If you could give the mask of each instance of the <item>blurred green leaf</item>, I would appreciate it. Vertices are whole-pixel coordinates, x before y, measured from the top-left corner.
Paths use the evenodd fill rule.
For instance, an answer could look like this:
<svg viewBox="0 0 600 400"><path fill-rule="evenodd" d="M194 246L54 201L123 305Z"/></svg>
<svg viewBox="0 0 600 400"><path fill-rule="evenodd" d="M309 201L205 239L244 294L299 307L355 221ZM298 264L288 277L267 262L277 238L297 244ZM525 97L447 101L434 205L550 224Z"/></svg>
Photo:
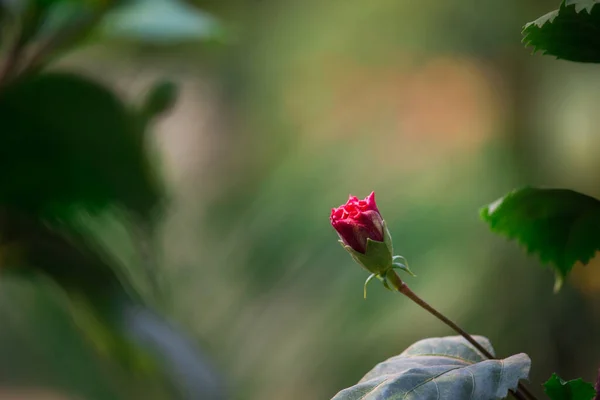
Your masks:
<svg viewBox="0 0 600 400"><path fill-rule="evenodd" d="M470 344L460 336L426 339L415 343L398 356L393 357L379 364L363 377L358 384L339 392L333 400L367 400L400 398L409 399L439 398L485 400L503 398L508 394L508 390L516 388L519 381L528 377L531 362L527 354L518 354L502 360L487 360ZM493 349L488 339L476 335L476 340L493 354Z"/></svg>
<svg viewBox="0 0 600 400"><path fill-rule="evenodd" d="M481 210L481 216L489 225L492 231L502 234L521 243L529 252L537 254L543 262L551 263L555 266L557 277L555 289L559 289L564 279L578 261L586 265L600 248L600 200L566 189L545 189L525 188L512 192Z"/></svg>
<svg viewBox="0 0 600 400"><path fill-rule="evenodd" d="M45 19L39 33L43 35L46 35L54 33L64 26L69 25L82 18L88 18L98 7L97 2L87 1L56 1L48 11Z"/></svg>
<svg viewBox="0 0 600 400"><path fill-rule="evenodd" d="M573 380L567 381L562 380L555 372L548 381L544 383L545 392L551 400L591 400L596 396L596 392L592 384L584 381L581 378Z"/></svg>
<svg viewBox="0 0 600 400"><path fill-rule="evenodd" d="M176 387L193 398L214 399L224 399L220 383L212 368L193 343L182 331L171 325L169 321L146 305L144 300L117 266L109 261L111 257L106 251L91 240L89 231L64 230L21 214L0 212L2 255L0 272L36 280L41 274L51 278L64 292L69 301L69 310L74 321L97 352L108 359L118 362L124 369L134 374L152 375L158 384L167 374L172 381L164 387ZM180 398L167 395L158 398Z"/></svg>
<svg viewBox="0 0 600 400"><path fill-rule="evenodd" d="M600 26L600 7L595 6L599 0L565 0L561 5L559 9L551 12L530 23L526 24L523 30L523 42L528 46L532 46L535 51L540 51L544 54L552 55L558 58L572 61L596 63L600 62L600 37L596 34Z"/></svg>
<svg viewBox="0 0 600 400"><path fill-rule="evenodd" d="M220 35L221 27L217 20L212 16L194 7L176 0L135 0L116 8L105 16L100 28L101 34L107 37L128 39L155 44L170 44L179 42L209 39Z"/></svg>
<svg viewBox="0 0 600 400"><path fill-rule="evenodd" d="M51 73L32 77L15 82L0 93L0 120L2 124L2 134L0 138L0 205L35 213L45 218L54 219L65 219L72 207L80 207L89 212L98 211L110 205L121 204L128 210L147 215L157 201L158 195L149 165L131 114L117 97L105 88L82 77L63 73Z"/></svg>
<svg viewBox="0 0 600 400"><path fill-rule="evenodd" d="M147 93L141 108L141 112L144 117L150 120L170 110L176 103L178 92L178 87L174 82L167 80L160 80L151 87Z"/></svg>

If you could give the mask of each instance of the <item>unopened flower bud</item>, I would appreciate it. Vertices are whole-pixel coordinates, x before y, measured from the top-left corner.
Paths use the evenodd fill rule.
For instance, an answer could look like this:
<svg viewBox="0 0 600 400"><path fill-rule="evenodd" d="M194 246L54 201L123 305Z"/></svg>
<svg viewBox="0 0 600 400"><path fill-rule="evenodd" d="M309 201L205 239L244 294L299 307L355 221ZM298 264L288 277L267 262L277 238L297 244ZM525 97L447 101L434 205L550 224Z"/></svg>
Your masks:
<svg viewBox="0 0 600 400"><path fill-rule="evenodd" d="M376 205L374 191L362 201L354 196L350 196L346 204L331 210L330 222L339 235L343 246L359 264L372 273L377 275L384 274L393 266L393 251L391 237L383 219Z"/></svg>

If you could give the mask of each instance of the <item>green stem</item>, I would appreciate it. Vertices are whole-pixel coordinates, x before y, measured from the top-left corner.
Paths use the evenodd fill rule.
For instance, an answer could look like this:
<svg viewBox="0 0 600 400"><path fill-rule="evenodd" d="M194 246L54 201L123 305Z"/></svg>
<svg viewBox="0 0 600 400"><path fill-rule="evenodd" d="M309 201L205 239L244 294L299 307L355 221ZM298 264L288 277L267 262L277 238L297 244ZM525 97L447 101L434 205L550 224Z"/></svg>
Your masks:
<svg viewBox="0 0 600 400"><path fill-rule="evenodd" d="M468 333L451 320L438 311L413 292L398 276L394 271L392 271L386 275L388 283L398 291L437 318L460 335L470 343L486 357L490 359L495 359L494 355L493 355L479 343ZM538 400L519 382L517 391L511 391L511 393L516 399L523 400Z"/></svg>

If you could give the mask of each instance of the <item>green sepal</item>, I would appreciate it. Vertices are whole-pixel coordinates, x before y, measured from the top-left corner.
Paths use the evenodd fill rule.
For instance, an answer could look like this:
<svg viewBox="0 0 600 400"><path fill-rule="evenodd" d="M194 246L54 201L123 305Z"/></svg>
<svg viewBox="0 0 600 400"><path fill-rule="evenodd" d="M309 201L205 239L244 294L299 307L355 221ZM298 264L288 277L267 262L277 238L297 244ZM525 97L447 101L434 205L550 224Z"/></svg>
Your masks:
<svg viewBox="0 0 600 400"><path fill-rule="evenodd" d="M387 246L391 255L393 255L394 251L393 250L393 244L390 232L384 220L382 225L384 236L384 242Z"/></svg>
<svg viewBox="0 0 600 400"><path fill-rule="evenodd" d="M367 297L367 287L370 282L373 278L377 277L377 275L373 274L371 274L366 280L364 284L364 299L368 298Z"/></svg>
<svg viewBox="0 0 600 400"><path fill-rule="evenodd" d="M410 276L415 277L417 276L411 271L407 265L398 262L394 262L392 265L392 268L397 269L399 269L409 274Z"/></svg>
<svg viewBox="0 0 600 400"><path fill-rule="evenodd" d="M417 275L412 272L409 267L407 259L403 256L399 255L395 255L394 257L393 255L393 268L398 269L400 269L407 273L413 277L417 277ZM402 262L398 261L402 259Z"/></svg>
<svg viewBox="0 0 600 400"><path fill-rule="evenodd" d="M388 271L386 273L383 277L378 275L377 278L380 279L383 284L384 287L388 290L393 291L393 288L390 287L388 283L387 276Z"/></svg>
<svg viewBox="0 0 600 400"><path fill-rule="evenodd" d="M376 275L380 275L384 276L387 271L392 268L393 258L393 249L391 236L384 220L383 225L384 241L380 242L368 238L364 255L358 252L353 249L340 240L342 247L349 252L356 262L369 272Z"/></svg>
<svg viewBox="0 0 600 400"><path fill-rule="evenodd" d="M385 275L385 272L392 267L392 255L391 250L385 242L380 242L367 239L366 249L364 254L358 252L342 242L342 246L348 251L355 261L369 272L378 275Z"/></svg>

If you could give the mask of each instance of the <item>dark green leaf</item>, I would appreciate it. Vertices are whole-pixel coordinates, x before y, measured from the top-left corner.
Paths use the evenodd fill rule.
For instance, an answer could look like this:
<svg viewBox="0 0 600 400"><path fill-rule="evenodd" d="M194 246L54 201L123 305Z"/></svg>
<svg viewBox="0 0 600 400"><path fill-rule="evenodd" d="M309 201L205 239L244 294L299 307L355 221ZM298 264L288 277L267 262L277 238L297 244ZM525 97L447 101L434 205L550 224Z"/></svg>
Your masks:
<svg viewBox="0 0 600 400"><path fill-rule="evenodd" d="M529 252L537 254L543 262L551 263L555 266L557 274L557 289L559 289L563 280L578 261L586 265L600 248L600 203L597 199L570 190L526 188L512 192L481 210L481 216L489 225L492 231L502 234L521 243Z"/></svg>
<svg viewBox="0 0 600 400"><path fill-rule="evenodd" d="M0 120L3 126L0 141L0 205L37 214L46 218L63 219L72 207L80 207L91 212L116 204L124 205L128 210L144 214L150 211L157 200L157 192L144 150L131 114L116 96L106 89L84 78L67 74L52 73L33 77L17 82L6 88L0 94Z"/></svg>
<svg viewBox="0 0 600 400"><path fill-rule="evenodd" d="M565 5L568 6L574 6L576 11L579 12L583 10L587 11L588 13L591 12L593 7L598 3L600 3L600 0L565 0Z"/></svg>
<svg viewBox="0 0 600 400"><path fill-rule="evenodd" d="M54 34L60 29L73 24L84 18L89 18L91 14L97 11L94 2L68 1L55 1L53 5L48 9L46 17L42 26L41 26L39 34L43 36Z"/></svg>
<svg viewBox="0 0 600 400"><path fill-rule="evenodd" d="M141 112L146 118L151 119L170 110L176 103L178 92L178 87L174 82L166 80L162 80L157 82L151 87L144 100Z"/></svg>
<svg viewBox="0 0 600 400"><path fill-rule="evenodd" d="M401 398L406 400L429 399L460 399L487 400L507 397L508 390L516 388L519 380L527 378L530 367L530 358L525 354L518 354L502 360L487 360L470 344L460 336L425 339L414 344L398 356L393 357L379 364L363 377L359 383L338 393L332 400L377 400ZM476 336L475 339L493 354L493 349L486 338Z"/></svg>
<svg viewBox="0 0 600 400"><path fill-rule="evenodd" d="M567 382L561 379L557 374L553 374L549 380L544 385L545 392L551 400L591 400L596 396L596 392L592 384L585 382L581 378L573 380Z"/></svg>
<svg viewBox="0 0 600 400"><path fill-rule="evenodd" d="M539 51L562 59L580 62L589 62L596 63L600 62L600 7L596 6L599 0L566 0L561 5L559 9L551 12L526 25L523 30L523 41L526 45L534 47L534 51Z"/></svg>

